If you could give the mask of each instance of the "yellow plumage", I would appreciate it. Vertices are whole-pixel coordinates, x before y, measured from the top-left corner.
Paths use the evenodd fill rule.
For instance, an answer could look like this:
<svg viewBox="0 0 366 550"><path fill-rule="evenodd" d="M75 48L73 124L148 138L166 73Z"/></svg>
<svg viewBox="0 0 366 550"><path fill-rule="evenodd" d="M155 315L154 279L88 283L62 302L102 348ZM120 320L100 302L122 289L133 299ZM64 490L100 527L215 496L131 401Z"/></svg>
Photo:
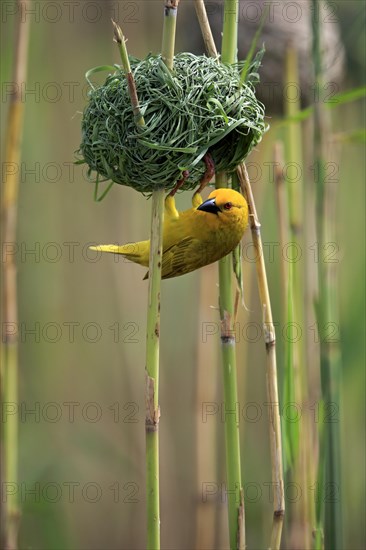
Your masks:
<svg viewBox="0 0 366 550"><path fill-rule="evenodd" d="M198 192L192 197L193 208L178 213L175 204L174 197L168 195L165 201L165 211L163 233L162 279L171 278L188 273L216 261L230 253L240 242L248 222L248 209L247 202L241 194L231 189L221 189L214 190L204 203ZM100 251L120 254L138 264L148 267L149 261L150 240L120 246L112 245L100 245L90 248Z"/></svg>

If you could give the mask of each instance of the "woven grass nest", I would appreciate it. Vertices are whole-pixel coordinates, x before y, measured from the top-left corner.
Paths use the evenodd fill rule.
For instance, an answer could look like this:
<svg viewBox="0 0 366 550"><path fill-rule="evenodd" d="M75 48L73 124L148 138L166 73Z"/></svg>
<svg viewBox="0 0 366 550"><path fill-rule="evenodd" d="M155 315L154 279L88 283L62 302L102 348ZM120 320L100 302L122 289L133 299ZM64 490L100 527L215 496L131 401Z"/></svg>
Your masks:
<svg viewBox="0 0 366 550"><path fill-rule="evenodd" d="M137 127L134 120L124 71L116 65L114 73L109 75L103 85L91 89L82 120L82 141L79 151L80 161L87 163L89 176L92 181L110 180L118 184L130 186L143 193L149 194L155 189L162 186L167 190L172 190L184 171L189 171L189 176L181 189L193 189L204 173L206 168L202 158L208 151L214 159L216 171L233 171L260 140L266 128L264 120L264 107L255 97L253 80L258 76L254 69L258 68L258 62L252 65L245 83L240 83L240 71L243 65L225 65L212 58L185 53L175 55L173 72L169 71L160 57L151 55L142 60L130 59L141 110L145 123L144 127Z"/></svg>

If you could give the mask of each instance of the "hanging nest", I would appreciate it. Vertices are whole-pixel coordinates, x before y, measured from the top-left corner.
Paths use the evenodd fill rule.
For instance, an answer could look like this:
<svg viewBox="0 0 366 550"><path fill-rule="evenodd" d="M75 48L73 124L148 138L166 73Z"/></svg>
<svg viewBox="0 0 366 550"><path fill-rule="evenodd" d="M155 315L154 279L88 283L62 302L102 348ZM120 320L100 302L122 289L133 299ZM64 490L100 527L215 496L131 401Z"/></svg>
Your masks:
<svg viewBox="0 0 366 550"><path fill-rule="evenodd" d="M170 72L160 56L148 56L145 60L130 59L141 111L145 121L145 127L137 127L134 121L125 73L120 67L115 66L115 72L108 77L103 85L89 91L90 98L82 118L82 142L79 150L80 160L89 166L89 178L96 182L110 180L118 184L130 186L141 192L150 194L154 189L162 186L167 190L172 190L184 171L189 171L189 176L182 189L193 189L204 173L206 168L202 158L207 151L213 156L216 171L234 171L237 166L260 140L266 128L264 120L264 107L255 97L253 82L257 76L258 60L252 64L245 83L240 83L240 74L243 64L225 65L212 58L182 52L174 57L174 71Z"/></svg>

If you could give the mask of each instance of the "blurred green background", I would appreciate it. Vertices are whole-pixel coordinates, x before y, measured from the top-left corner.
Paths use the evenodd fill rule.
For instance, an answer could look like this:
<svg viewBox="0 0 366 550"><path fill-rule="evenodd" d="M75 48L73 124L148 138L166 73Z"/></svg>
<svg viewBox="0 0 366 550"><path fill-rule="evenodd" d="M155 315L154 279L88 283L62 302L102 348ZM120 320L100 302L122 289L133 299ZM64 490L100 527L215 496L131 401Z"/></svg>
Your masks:
<svg viewBox="0 0 366 550"><path fill-rule="evenodd" d="M162 2L85 2L33 2L28 77L22 93L26 106L20 181L19 226L16 253L19 289L20 380L18 412L20 427L19 495L21 504L20 547L26 549L143 549L145 539L144 376L147 288L143 268L108 255L102 257L88 250L88 244L132 241L147 238L150 219L150 202L131 189L115 185L101 204L93 201L93 185L87 181L84 168L73 164L80 141L81 113L87 100L84 74L90 67L120 62L113 42L110 16L119 21L128 39L128 52L137 56L159 51L162 22ZM227 531L223 484L225 480L217 291L218 275L216 265L162 284L161 370L160 381L161 515L162 549L226 548ZM365 239L364 146L358 143L344 143L336 160L338 180L337 257L339 261L341 338L343 369L341 406L338 415L342 436L342 500L345 548L364 548L365 476L365 355ZM261 319L249 233L243 243L246 308L241 308L238 320L238 367L243 480L245 490L247 542L248 548L266 548L270 534L272 505L269 490L271 478L266 399L265 349L260 335ZM265 243L278 243L274 182L270 174L276 119L267 120L273 126L249 160ZM344 90L363 83L365 32L358 22L365 16L363 2L336 2L346 54ZM2 3L1 57L2 99L1 135L4 139L13 57L14 3ZM275 321L281 323L280 254L279 246L265 246L265 250ZM365 113L361 101L332 110L335 133L359 128ZM181 1L178 23L177 49L190 49L192 2ZM299 486L297 496L289 492L288 508L300 506L305 494L314 499L314 488ZM281 373L284 337L280 323L278 330L278 365ZM303 337L314 343L314 357L318 348L312 327L303 327ZM301 262L314 262L313 241L303 251ZM189 207L191 196L187 193L177 196L178 209ZM304 140L309 148L312 138L310 124L303 124ZM315 386L313 402L300 414L309 415L320 396ZM284 548L291 546L285 519ZM306 178L311 178L311 165L302 166Z"/></svg>

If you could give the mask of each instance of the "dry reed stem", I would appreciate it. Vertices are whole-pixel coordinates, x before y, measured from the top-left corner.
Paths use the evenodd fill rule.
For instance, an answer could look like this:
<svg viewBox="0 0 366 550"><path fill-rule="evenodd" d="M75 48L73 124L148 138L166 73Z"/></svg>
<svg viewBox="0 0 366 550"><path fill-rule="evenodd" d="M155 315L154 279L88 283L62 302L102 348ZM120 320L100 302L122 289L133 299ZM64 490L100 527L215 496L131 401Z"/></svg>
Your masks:
<svg viewBox="0 0 366 550"><path fill-rule="evenodd" d="M272 474L272 479L274 494L274 512L271 541L271 549L278 549L280 545L282 528L285 509L282 455L281 426L280 422L275 340L275 332L272 315L270 298L264 258L260 227L250 183L245 164L241 164L237 170L242 191L247 199L249 210L249 216L253 242L256 253L256 263L257 275L260 298L263 310L263 320L267 360L267 396L269 403L269 419Z"/></svg>
<svg viewBox="0 0 366 550"><path fill-rule="evenodd" d="M197 16L200 26L202 35L208 55L211 57L217 58L218 54L208 19L206 10L205 5L203 0L195 0L195 7Z"/></svg>

